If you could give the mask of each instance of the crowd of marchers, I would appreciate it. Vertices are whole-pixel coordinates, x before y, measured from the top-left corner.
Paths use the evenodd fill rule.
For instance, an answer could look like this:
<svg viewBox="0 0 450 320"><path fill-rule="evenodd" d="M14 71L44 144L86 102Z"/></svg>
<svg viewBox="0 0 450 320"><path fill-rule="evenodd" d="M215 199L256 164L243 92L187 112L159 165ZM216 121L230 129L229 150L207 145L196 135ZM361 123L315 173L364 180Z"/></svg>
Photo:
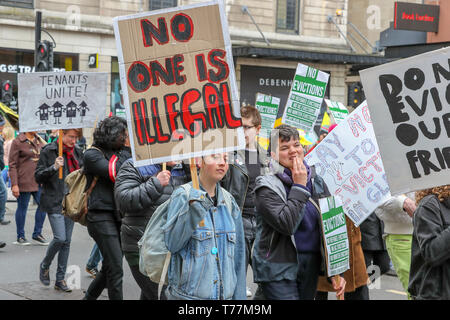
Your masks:
<svg viewBox="0 0 450 320"><path fill-rule="evenodd" d="M17 230L16 245L29 245L24 229L28 205L32 196L37 204L32 240L48 247L44 257L36 263L42 285L49 286L51 282L50 267L54 261L57 265L54 289L71 292L65 281L74 221L63 214L62 202L68 188L63 179L81 167L87 178L87 185L93 188L88 200L87 231L95 243L85 270L94 278L83 298L89 300L97 299L106 288L110 300L123 300L123 256L141 290L141 300L172 299L213 299L322 300L328 298L328 292L335 292L338 298L349 300L369 300L369 266L375 266L379 271L378 276L394 270L409 299L450 299L450 185L437 187L391 198L378 208L358 227L346 217L349 245L350 269L337 277L328 277L320 214L319 199L331 196L325 180L303 158L335 127L323 128L317 143L309 148L301 144L298 129L282 124L273 130L267 151L258 144L258 135L261 129L261 116L254 106L244 106L241 111L246 147L242 150L205 156L195 159L195 173L187 162L182 161L136 167L132 159L126 120L113 116L103 119L94 130L92 146L87 146L81 129L62 130L62 135L52 134L44 138L37 131L16 134L0 119L3 136L0 140L0 224L6 225L5 208L9 190L17 200L17 209L14 216ZM168 281L160 295L158 285L142 272L139 243L152 216L165 203L165 221L161 224L164 246L171 253L167 274ZM47 241L41 231L47 215L53 233L51 241ZM258 289L253 293L245 282L249 266ZM193 174L198 175L199 188L192 187ZM58 146L61 138L63 146L63 155L59 157ZM61 169L64 178L58 177Z"/></svg>

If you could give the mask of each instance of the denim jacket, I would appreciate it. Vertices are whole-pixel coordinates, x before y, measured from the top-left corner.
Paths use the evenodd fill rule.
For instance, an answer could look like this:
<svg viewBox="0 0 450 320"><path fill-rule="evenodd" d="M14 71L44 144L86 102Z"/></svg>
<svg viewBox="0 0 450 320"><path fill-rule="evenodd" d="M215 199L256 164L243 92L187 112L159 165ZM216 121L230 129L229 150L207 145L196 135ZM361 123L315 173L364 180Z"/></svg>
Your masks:
<svg viewBox="0 0 450 320"><path fill-rule="evenodd" d="M194 300L199 299L226 300L233 299L246 300L245 242L241 214L238 206L232 196L232 213L227 207L223 195L226 191L217 184L216 189L217 207L213 206L213 202L203 188L199 190L192 188L188 196L184 188L178 188L171 196L168 210L167 221L163 228L167 247L172 254L168 272L168 298Z"/></svg>

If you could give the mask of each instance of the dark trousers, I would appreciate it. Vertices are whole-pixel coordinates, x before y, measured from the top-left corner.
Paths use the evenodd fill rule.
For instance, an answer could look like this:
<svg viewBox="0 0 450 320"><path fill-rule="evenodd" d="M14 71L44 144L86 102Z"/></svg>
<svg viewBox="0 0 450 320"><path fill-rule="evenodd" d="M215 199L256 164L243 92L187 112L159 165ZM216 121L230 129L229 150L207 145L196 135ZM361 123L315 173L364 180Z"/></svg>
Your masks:
<svg viewBox="0 0 450 320"><path fill-rule="evenodd" d="M367 285L363 285L363 286L356 288L356 290L352 292L345 292L344 295L344 300L369 300L369 291ZM316 300L328 300L328 292L325 292L317 291L316 296Z"/></svg>
<svg viewBox="0 0 450 320"><path fill-rule="evenodd" d="M253 216L244 215L246 216L242 216L245 239L246 248L245 269L246 271L248 268L249 264L251 265L252 264L251 255L253 245L255 240L256 232L256 218Z"/></svg>
<svg viewBox="0 0 450 320"><path fill-rule="evenodd" d="M106 287L108 291L108 296L110 300L123 300L122 280L123 276L122 262L123 258L120 240L120 225L113 221L88 222L87 224L88 234L94 239L98 246L103 257L102 268L90 285L86 292L85 299L89 300L93 300L97 299Z"/></svg>
<svg viewBox="0 0 450 320"><path fill-rule="evenodd" d="M286 280L267 282L261 282L261 287L265 298L269 300L314 300L316 293L318 280L322 258L320 253L297 253L298 265L297 280Z"/></svg>
<svg viewBox="0 0 450 320"><path fill-rule="evenodd" d="M141 289L140 300L158 300L158 284L152 281L146 276L141 273L139 269L139 265L129 265L133 276L136 282ZM163 286L161 293L161 300L167 300L165 294L165 290L168 286Z"/></svg>
<svg viewBox="0 0 450 320"><path fill-rule="evenodd" d="M379 267L381 275L385 274L390 268L390 258L387 251L385 250L371 251L373 250L363 250L365 260L366 264L366 268L370 266L372 264Z"/></svg>

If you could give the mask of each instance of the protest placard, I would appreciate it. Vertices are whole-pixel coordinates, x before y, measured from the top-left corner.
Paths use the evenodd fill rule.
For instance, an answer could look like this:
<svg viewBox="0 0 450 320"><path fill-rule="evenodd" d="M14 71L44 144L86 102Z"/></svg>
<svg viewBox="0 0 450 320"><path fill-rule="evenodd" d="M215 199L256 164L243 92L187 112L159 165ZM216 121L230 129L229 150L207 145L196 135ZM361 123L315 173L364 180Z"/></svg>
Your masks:
<svg viewBox="0 0 450 320"><path fill-rule="evenodd" d="M55 129L65 129L94 127L97 120L105 118L106 114L108 73L82 72L40 72L38 73L22 73L18 74L18 95L19 117L19 126L20 132L24 132Z"/></svg>
<svg viewBox="0 0 450 320"><path fill-rule="evenodd" d="M392 194L397 194L449 184L450 176L450 48L445 48L365 70L360 72L363 86L370 89L365 91L373 122L375 132Z"/></svg>
<svg viewBox="0 0 450 320"><path fill-rule="evenodd" d="M307 133L311 131L319 114L329 77L328 73L316 69L299 63L297 67L295 76L291 88L282 119L282 123L290 125L303 130Z"/></svg>
<svg viewBox="0 0 450 320"><path fill-rule="evenodd" d="M344 212L339 198L335 198L331 197L319 199L319 203L321 211L321 218L323 234L325 242L327 269L328 278L342 273L350 268L350 264L349 243Z"/></svg>
<svg viewBox="0 0 450 320"><path fill-rule="evenodd" d="M120 76L127 116L133 159L137 165L151 164L237 150L245 147L230 40L223 2L215 0L210 2L160 10L114 18L114 31L117 43Z"/></svg>
<svg viewBox="0 0 450 320"><path fill-rule="evenodd" d="M325 102L336 124L340 123L349 113L347 107L346 109L345 105L340 102L334 101L328 100L330 99L324 99Z"/></svg>
<svg viewBox="0 0 450 320"><path fill-rule="evenodd" d="M274 123L275 123L279 107L280 102L280 98L274 97L260 93L257 93L256 100L256 107L260 113L262 122L261 126L261 130L259 136L265 138L270 138L271 131L274 127Z"/></svg>
<svg viewBox="0 0 450 320"><path fill-rule="evenodd" d="M331 193L341 201L345 214L358 226L380 205L384 203L389 197L390 193L373 128L367 104L364 102L350 114L329 133L305 158L309 165L314 165L317 173L324 179Z"/></svg>

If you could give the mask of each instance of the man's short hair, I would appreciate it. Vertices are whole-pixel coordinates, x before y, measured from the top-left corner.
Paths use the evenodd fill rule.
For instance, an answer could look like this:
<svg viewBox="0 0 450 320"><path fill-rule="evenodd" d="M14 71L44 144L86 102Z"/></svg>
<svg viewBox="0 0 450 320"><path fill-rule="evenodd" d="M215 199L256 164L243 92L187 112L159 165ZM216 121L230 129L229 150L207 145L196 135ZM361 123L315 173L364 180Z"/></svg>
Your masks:
<svg viewBox="0 0 450 320"><path fill-rule="evenodd" d="M271 137L270 139L268 151L269 153L274 150L278 147L279 140L281 140L281 142L285 142L289 141L293 138L295 140L299 140L300 138L298 130L290 125L283 124L271 130Z"/></svg>
<svg viewBox="0 0 450 320"><path fill-rule="evenodd" d="M249 105L248 105L241 108L241 117L246 118L251 118L254 126L258 126L261 125L262 121L261 116L258 109L256 107Z"/></svg>

